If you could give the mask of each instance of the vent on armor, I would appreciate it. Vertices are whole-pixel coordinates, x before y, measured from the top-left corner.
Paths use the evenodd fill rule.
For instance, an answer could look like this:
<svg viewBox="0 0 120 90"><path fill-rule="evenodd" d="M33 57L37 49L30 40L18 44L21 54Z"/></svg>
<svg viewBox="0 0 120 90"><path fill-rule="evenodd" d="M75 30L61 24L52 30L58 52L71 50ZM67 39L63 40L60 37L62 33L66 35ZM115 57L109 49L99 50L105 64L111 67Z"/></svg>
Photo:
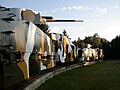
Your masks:
<svg viewBox="0 0 120 90"><path fill-rule="evenodd" d="M7 22L11 21L15 21L13 18L9 17L10 18L3 18L1 19Z"/></svg>
<svg viewBox="0 0 120 90"><path fill-rule="evenodd" d="M17 16L13 13L8 13L10 14L6 14L12 17L13 17Z"/></svg>
<svg viewBox="0 0 120 90"><path fill-rule="evenodd" d="M10 31L3 31L0 33L7 34L11 34L16 32Z"/></svg>
<svg viewBox="0 0 120 90"><path fill-rule="evenodd" d="M11 9L9 8L8 8L0 6L0 11L9 11Z"/></svg>

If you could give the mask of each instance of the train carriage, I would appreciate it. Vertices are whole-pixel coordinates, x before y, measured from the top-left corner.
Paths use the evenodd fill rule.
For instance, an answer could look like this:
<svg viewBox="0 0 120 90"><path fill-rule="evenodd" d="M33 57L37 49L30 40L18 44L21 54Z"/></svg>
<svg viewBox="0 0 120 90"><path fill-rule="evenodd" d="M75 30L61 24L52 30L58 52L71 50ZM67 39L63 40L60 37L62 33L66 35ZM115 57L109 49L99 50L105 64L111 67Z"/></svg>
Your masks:
<svg viewBox="0 0 120 90"><path fill-rule="evenodd" d="M42 70L50 69L61 63L62 64L70 63L71 62L75 62L76 58L76 47L71 41L68 37L62 34L54 33L52 33L49 35L44 32L40 29L41 22L41 18L40 14L27 9L13 8L0 7L0 88L6 88L14 85L24 80L28 79L32 76L37 75L35 74L40 74ZM77 22L79 21L73 20L57 20L58 21L56 22L62 21ZM57 21L55 20L46 20L50 22Z"/></svg>
<svg viewBox="0 0 120 90"><path fill-rule="evenodd" d="M42 70L47 69L54 67L56 63L54 51L54 45L52 42L52 41L48 35L47 35L39 28L32 22L28 20L20 20L21 17L17 16L23 11L21 11L22 9L16 9L8 10L7 12L7 8L3 8L0 13L0 19L1 17L0 23L1 27L0 28L0 61L1 69L0 67L1 78L3 79L1 83L4 83L4 85L0 87L7 87L17 83L34 75L38 73ZM8 16L12 14L15 17L13 18L10 16ZM13 13L14 12L16 12L18 10L18 12L14 14ZM6 11L3 11L4 10ZM6 13L3 13L4 12Z"/></svg>
<svg viewBox="0 0 120 90"><path fill-rule="evenodd" d="M50 35L52 40L54 41L55 49L56 59L58 64L62 64L67 63L74 62L76 58L76 47L67 36L62 35L64 34L55 33L51 33Z"/></svg>

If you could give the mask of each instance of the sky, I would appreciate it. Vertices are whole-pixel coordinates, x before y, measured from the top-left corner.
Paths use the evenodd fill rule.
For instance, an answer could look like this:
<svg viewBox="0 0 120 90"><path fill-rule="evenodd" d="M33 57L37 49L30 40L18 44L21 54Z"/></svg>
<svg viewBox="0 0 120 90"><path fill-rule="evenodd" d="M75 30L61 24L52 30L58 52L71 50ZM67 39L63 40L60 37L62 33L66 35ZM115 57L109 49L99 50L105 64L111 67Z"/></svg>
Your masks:
<svg viewBox="0 0 120 90"><path fill-rule="evenodd" d="M101 38L104 38L110 41L116 37L118 35L120 35L120 0L18 0L0 0L0 5L10 8L24 8L33 10L37 12L40 12L40 15L45 16L43 15L53 16L54 19L77 19L85 21L83 22L60 22L52 23L54 22L48 23L49 27L51 30L50 32L62 33L64 28L71 39L72 40L77 40L79 36L79 38L84 39L86 35L87 36L92 36L96 33L98 33Z"/></svg>

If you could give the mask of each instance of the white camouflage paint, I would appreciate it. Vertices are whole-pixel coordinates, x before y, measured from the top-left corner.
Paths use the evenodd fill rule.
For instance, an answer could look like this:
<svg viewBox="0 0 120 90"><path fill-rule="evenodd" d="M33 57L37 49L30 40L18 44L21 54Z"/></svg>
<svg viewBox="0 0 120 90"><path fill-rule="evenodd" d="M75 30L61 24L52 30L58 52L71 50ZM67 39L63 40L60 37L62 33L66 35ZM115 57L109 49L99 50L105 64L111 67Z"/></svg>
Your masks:
<svg viewBox="0 0 120 90"><path fill-rule="evenodd" d="M47 69L45 65L44 66L42 61L40 61L40 69L42 70Z"/></svg>
<svg viewBox="0 0 120 90"><path fill-rule="evenodd" d="M61 43L61 51L60 49L58 54L60 55L60 61L63 63L65 63L66 53L64 51L64 57L63 54L63 47Z"/></svg>
<svg viewBox="0 0 120 90"><path fill-rule="evenodd" d="M54 53L52 51L52 67L54 67L55 66L54 61Z"/></svg>
<svg viewBox="0 0 120 90"><path fill-rule="evenodd" d="M47 35L47 40L49 48L49 54L51 54L51 48L50 39Z"/></svg>
<svg viewBox="0 0 120 90"><path fill-rule="evenodd" d="M35 38L36 26L31 22L30 22L27 36L26 48L24 56L24 59L27 65L27 69L28 77L29 79L29 59L30 55L33 51L34 46L35 42L34 43Z"/></svg>

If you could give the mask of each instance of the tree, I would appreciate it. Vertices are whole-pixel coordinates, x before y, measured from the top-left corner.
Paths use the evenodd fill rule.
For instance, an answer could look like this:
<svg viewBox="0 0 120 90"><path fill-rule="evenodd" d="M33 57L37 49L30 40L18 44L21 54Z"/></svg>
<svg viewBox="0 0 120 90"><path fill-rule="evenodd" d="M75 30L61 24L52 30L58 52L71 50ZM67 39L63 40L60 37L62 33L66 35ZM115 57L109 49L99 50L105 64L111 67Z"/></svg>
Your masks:
<svg viewBox="0 0 120 90"><path fill-rule="evenodd" d="M111 41L111 46L112 58L115 59L120 59L120 36L116 36L116 38Z"/></svg>
<svg viewBox="0 0 120 90"><path fill-rule="evenodd" d="M95 37L99 37L98 33L96 33L92 36Z"/></svg>
<svg viewBox="0 0 120 90"><path fill-rule="evenodd" d="M91 36L87 36L89 37L85 37L84 42L86 44L91 44L92 46L93 42L93 37Z"/></svg>
<svg viewBox="0 0 120 90"><path fill-rule="evenodd" d="M101 39L98 34L99 33L95 33L93 36L93 46L96 47L101 47L102 43L101 44Z"/></svg>
<svg viewBox="0 0 120 90"><path fill-rule="evenodd" d="M63 35L68 37L69 37L69 36L64 28Z"/></svg>
<svg viewBox="0 0 120 90"><path fill-rule="evenodd" d="M111 59L112 58L111 53L111 46L110 42L103 38L101 38L101 42L102 46L101 46L103 50L104 54L104 59Z"/></svg>

